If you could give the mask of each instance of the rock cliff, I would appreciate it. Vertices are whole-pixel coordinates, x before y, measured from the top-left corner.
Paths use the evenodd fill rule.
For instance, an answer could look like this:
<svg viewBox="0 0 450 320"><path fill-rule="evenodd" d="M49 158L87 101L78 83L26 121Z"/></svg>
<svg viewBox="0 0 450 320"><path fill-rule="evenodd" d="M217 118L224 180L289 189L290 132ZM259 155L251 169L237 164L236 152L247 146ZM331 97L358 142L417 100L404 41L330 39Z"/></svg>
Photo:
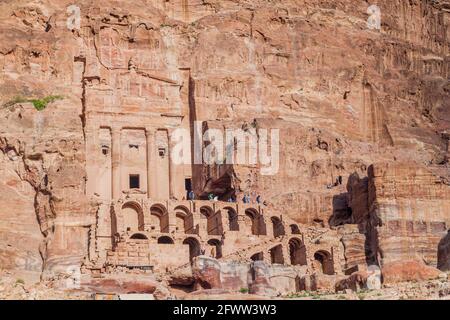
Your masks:
<svg viewBox="0 0 450 320"><path fill-rule="evenodd" d="M243 128L258 136L261 129L280 129L280 165L277 175L261 175L259 165L231 165L219 171L200 165L193 185L198 194L213 192L225 197L232 193L240 199L244 193L260 194L271 210L279 211L299 223L314 227L338 229L345 259L342 263L344 271L372 264L385 265L406 259L445 269L450 265L447 232L450 222L450 81L449 31L450 27L450 1L430 1L378 0L381 13L381 30L368 29L367 1L333 0L220 1L160 0L76 1L80 14L79 28L69 8L73 1L9 0L0 2L0 267L24 272L34 279L52 277L79 267L88 257L88 243L98 204L86 196L86 136L90 134L86 105L94 105L110 111L120 105L124 110L154 113L171 109L178 110L185 99L190 104L192 121L201 121L209 128Z"/></svg>

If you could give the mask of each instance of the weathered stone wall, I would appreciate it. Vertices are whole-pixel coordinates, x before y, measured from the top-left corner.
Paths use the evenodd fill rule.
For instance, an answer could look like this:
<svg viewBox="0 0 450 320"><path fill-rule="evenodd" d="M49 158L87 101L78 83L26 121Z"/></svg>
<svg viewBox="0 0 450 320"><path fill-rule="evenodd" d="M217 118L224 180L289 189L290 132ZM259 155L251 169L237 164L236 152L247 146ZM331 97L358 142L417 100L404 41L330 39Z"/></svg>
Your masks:
<svg viewBox="0 0 450 320"><path fill-rule="evenodd" d="M379 252L381 263L406 257L422 259L435 266L437 245L448 227L448 185L436 182L434 175L415 169L374 169L369 177L367 204L364 186L353 184L350 199L345 185L352 173L364 177L370 164L377 162L413 161L448 179L449 77L448 1L378 1L382 14L382 31L369 30L366 25L368 5L366 1L243 1L211 1L207 3L172 0L164 1L80 1L81 25L79 30L68 30L67 25L69 1L33 1L17 0L0 3L0 98L2 107L19 95L29 100L57 94L64 97L38 113L29 102L0 109L0 147L3 154L2 163L0 224L1 256L7 267L27 269L22 262L29 253L33 271L44 268L46 276L81 264L87 254L88 242L96 239L88 234L98 208L85 196L96 178L96 167L89 164L89 154L98 151L89 144L93 131L91 126L132 121L144 129L145 124L190 127L185 119L205 121L209 126L232 123L234 127L280 128L280 169L276 176L262 176L258 166L234 166L227 171L228 178L218 182L219 189L233 189L239 197L245 192L262 195L272 209L310 226L325 227L351 222L363 225L361 230L345 231L342 246L344 261L335 264L351 267L363 263L363 250L375 262ZM201 173L193 179L198 192L202 192L220 177ZM167 190L168 178L163 170L164 185ZM344 183L333 186L340 175ZM174 195L182 195L178 183ZM23 236L24 241L11 241Z"/></svg>
<svg viewBox="0 0 450 320"><path fill-rule="evenodd" d="M446 235L450 222L450 217L448 213L450 208L450 187L443 183L440 179L424 168L413 164L402 163L398 164L375 164L369 168L369 201L370 223L377 238L377 242L373 243L377 248L371 248L377 252L379 261L382 265L399 260L417 259L433 266L437 266L437 250L440 240Z"/></svg>

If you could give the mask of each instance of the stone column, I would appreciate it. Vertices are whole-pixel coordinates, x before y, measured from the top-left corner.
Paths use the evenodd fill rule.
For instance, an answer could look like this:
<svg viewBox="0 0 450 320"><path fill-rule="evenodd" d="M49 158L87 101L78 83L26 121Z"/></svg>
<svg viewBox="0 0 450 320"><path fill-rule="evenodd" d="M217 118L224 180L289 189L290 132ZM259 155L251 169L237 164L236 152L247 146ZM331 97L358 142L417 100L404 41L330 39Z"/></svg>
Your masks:
<svg viewBox="0 0 450 320"><path fill-rule="evenodd" d="M223 233L230 231L230 226L228 216L228 210L224 210L221 206L221 208L219 208L221 216L222 229ZM236 216L236 219L238 219L238 216Z"/></svg>
<svg viewBox="0 0 450 320"><path fill-rule="evenodd" d="M147 155L147 194L148 198L156 198L156 165L155 136L155 130L151 128L146 128L145 134L146 132Z"/></svg>
<svg viewBox="0 0 450 320"><path fill-rule="evenodd" d="M286 265L292 265L291 263L289 247L288 245L285 245L285 243L282 243L282 251L284 263Z"/></svg>
<svg viewBox="0 0 450 320"><path fill-rule="evenodd" d="M168 144L169 164L169 195L171 199L175 197L176 195L175 189L176 183L176 168L172 155L172 151L174 147L171 137L172 135L172 130L168 130ZM182 199L177 199L180 200Z"/></svg>
<svg viewBox="0 0 450 320"><path fill-rule="evenodd" d="M121 158L121 128L111 128L111 146L112 168L112 177L111 181L112 187L112 197L115 201L120 198L122 189L121 182L120 157Z"/></svg>
<svg viewBox="0 0 450 320"><path fill-rule="evenodd" d="M264 223L266 230L266 236L271 239L274 239L273 226L271 219L271 218L261 214L260 216L259 216L262 222L263 223Z"/></svg>
<svg viewBox="0 0 450 320"><path fill-rule="evenodd" d="M96 175L98 171L98 161L96 161L99 153L98 129L93 125L89 121L86 126L86 154L91 156L86 157L86 171L87 175L86 192L87 195L90 196L94 195L97 190L97 179L95 179Z"/></svg>

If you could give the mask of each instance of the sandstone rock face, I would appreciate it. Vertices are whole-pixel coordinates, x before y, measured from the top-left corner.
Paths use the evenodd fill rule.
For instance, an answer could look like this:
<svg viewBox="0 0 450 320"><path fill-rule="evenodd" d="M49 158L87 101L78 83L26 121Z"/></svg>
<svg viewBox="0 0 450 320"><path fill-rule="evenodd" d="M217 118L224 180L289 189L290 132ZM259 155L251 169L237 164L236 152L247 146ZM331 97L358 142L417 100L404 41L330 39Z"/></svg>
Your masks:
<svg viewBox="0 0 450 320"><path fill-rule="evenodd" d="M23 232L25 241L16 241L12 243L7 239L5 244L12 250L22 252L18 257L10 256L16 261L11 263L14 268L40 272L44 269L51 274L53 269L58 268L64 270L73 266L79 266L86 254L87 246L87 230L84 226L90 225L92 207L88 205L84 191L84 145L80 118L74 111L74 105L66 102L58 111L47 110L39 112L31 105L16 106L11 110L2 110L4 114L1 136L1 145L5 170L11 177L5 181L7 189L1 196L4 203L5 217L2 221L5 231L4 235L13 234L17 237ZM24 225L18 228L16 223ZM17 193L12 197L10 192Z"/></svg>
<svg viewBox="0 0 450 320"><path fill-rule="evenodd" d="M42 269L42 259L39 250L40 245L43 239L38 220L36 218L34 203L35 191L27 181L21 180L20 171L25 172L24 165L17 155L15 157L15 151L11 149L9 152L11 159L6 154L0 152L2 183L0 187L1 201L2 205L0 213L1 240L0 243L0 265L4 268L34 274L34 278L39 280Z"/></svg>
<svg viewBox="0 0 450 320"><path fill-rule="evenodd" d="M419 281L428 280L439 278L442 272L437 269L416 261L414 259L409 261L400 261L389 263L383 266L382 274L383 278L383 282L387 284L391 284L399 282L403 282L415 280Z"/></svg>
<svg viewBox="0 0 450 320"><path fill-rule="evenodd" d="M252 265L252 281L250 285L249 292L253 294L261 295L266 296L274 296L276 295L274 287L271 286L270 279L270 274L269 269L267 265L261 261L255 261Z"/></svg>
<svg viewBox="0 0 450 320"><path fill-rule="evenodd" d="M437 267L441 270L446 271L450 270L450 232L448 232L446 236L440 241L438 249L438 263Z"/></svg>
<svg viewBox="0 0 450 320"><path fill-rule="evenodd" d="M370 244L375 246L379 261L383 265L392 261L413 259L422 260L431 265L437 266L437 250L439 243L446 233L450 222L450 188L439 179L424 168L404 163L403 164L375 165L370 168L369 173L369 223L371 227L370 236L378 238Z"/></svg>
<svg viewBox="0 0 450 320"><path fill-rule="evenodd" d="M222 289L221 276L221 267L219 262L213 258L205 257L199 256L201 257L197 257L193 266L193 275L200 287L204 289Z"/></svg>
<svg viewBox="0 0 450 320"><path fill-rule="evenodd" d="M267 224L272 235L270 218L282 216L285 229L295 228L273 239L256 241L255 247L244 244L243 230L215 230L215 239L204 235L202 241L214 243L206 247L217 256L219 246L224 243L221 261L251 264L249 256L291 266L308 288L333 288L344 273L363 272L372 263L380 266L387 280L411 279L416 269L420 278L428 278L414 262L406 264L408 275L389 276L398 261L413 259L448 271L448 230L450 222L450 159L449 1L377 1L382 13L381 31L367 28L367 2L344 0L208 1L151 0L79 1L80 26L67 11L70 1L33 1L15 0L0 3L0 266L49 279L79 270L81 265L103 273L128 250L115 245L128 230L127 215L139 206L122 207L122 199L144 204L157 204L156 211L143 205L139 214L147 214L134 225L138 231L159 229L171 239L184 228L189 230L191 240L155 250L170 263L155 272L164 274L166 268L190 266L199 230L209 231L208 223L194 207L169 208L169 201L183 201L189 178L196 195L202 197L212 192L225 202L230 196L259 195L268 203L263 209L270 216ZM200 121L203 128L240 128L258 140L264 129L280 129L280 164L276 175L261 175L262 165L196 165L173 168L168 161L169 137L175 128L192 129L193 121ZM234 288L244 284L244 267L222 267L214 262L193 272L209 288ZM145 243L143 251L132 252L123 268L153 267L159 257L147 257ZM275 291L295 290L299 280L291 280L291 271L268 269L282 274ZM162 217L184 216L194 215L199 227L171 221L162 223ZM62 96L39 112L34 105L47 96ZM130 190L126 184L131 175L140 177L140 190ZM247 227L251 218L244 213L235 219ZM113 212L124 209L118 223ZM272 291L264 285L254 291Z"/></svg>
<svg viewBox="0 0 450 320"><path fill-rule="evenodd" d="M369 274L366 281L366 285L367 289L372 290L376 290L381 288L381 271L379 267L375 265L369 265L368 268L368 272Z"/></svg>

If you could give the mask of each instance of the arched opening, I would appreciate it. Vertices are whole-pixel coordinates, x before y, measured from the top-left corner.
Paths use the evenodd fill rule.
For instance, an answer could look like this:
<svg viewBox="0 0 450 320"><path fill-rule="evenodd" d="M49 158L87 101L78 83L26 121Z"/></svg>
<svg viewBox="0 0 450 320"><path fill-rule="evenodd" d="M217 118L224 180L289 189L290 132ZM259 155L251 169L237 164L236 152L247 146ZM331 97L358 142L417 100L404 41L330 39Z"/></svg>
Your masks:
<svg viewBox="0 0 450 320"><path fill-rule="evenodd" d="M307 265L306 248L302 243L300 239L296 238L293 238L289 240L289 247L290 261L292 265Z"/></svg>
<svg viewBox="0 0 450 320"><path fill-rule="evenodd" d="M217 239L210 239L207 243L210 247L210 256L215 258L218 259L222 257L222 246L221 242Z"/></svg>
<svg viewBox="0 0 450 320"><path fill-rule="evenodd" d="M245 214L251 221L251 233L254 235L266 235L266 230L264 220L262 216L254 209L247 209L245 210Z"/></svg>
<svg viewBox="0 0 450 320"><path fill-rule="evenodd" d="M165 207L161 205L154 205L150 207L151 222L151 226L152 230L161 232L162 233L168 233L169 231L169 216Z"/></svg>
<svg viewBox="0 0 450 320"><path fill-rule="evenodd" d="M314 254L314 256L315 262L318 264L319 270L328 275L333 275L334 271L333 260L330 253L326 251L322 250L318 251Z"/></svg>
<svg viewBox="0 0 450 320"><path fill-rule="evenodd" d="M272 217L271 220L272 221L273 233L274 237L279 237L285 235L285 233L284 226L280 218L276 217Z"/></svg>
<svg viewBox="0 0 450 320"><path fill-rule="evenodd" d="M263 252L259 252L254 254L249 258L253 261L263 261L264 259Z"/></svg>
<svg viewBox="0 0 450 320"><path fill-rule="evenodd" d="M292 224L290 225L291 233L292 234L301 234L298 225L294 224Z"/></svg>
<svg viewBox="0 0 450 320"><path fill-rule="evenodd" d="M174 244L174 243L173 239L167 236L161 236L160 238L159 236L157 243L160 244Z"/></svg>
<svg viewBox="0 0 450 320"><path fill-rule="evenodd" d="M178 232L182 232L186 234L193 234L195 233L193 216L187 208L183 206L179 206L174 209L176 218L176 229Z"/></svg>
<svg viewBox="0 0 450 320"><path fill-rule="evenodd" d="M207 234L210 235L222 235L223 231L222 224L221 215L220 211L219 211L215 213L211 208L207 206L204 206L200 208L200 212L203 217L207 219Z"/></svg>
<svg viewBox="0 0 450 320"><path fill-rule="evenodd" d="M227 211L229 227L230 232L231 231L239 231L238 215L236 211L232 208L228 207L223 209Z"/></svg>
<svg viewBox="0 0 450 320"><path fill-rule="evenodd" d="M138 203L132 202L128 202L123 205L122 208L123 224L126 231L144 231L144 221L143 212L141 208Z"/></svg>
<svg viewBox="0 0 450 320"><path fill-rule="evenodd" d="M284 264L284 260L282 248L282 245L280 244L270 249L271 260L272 264Z"/></svg>
<svg viewBox="0 0 450 320"><path fill-rule="evenodd" d="M192 264L193 259L201 254L201 250L199 241L196 239L191 237L184 239L183 244L190 246L189 247L189 253L190 261Z"/></svg>
<svg viewBox="0 0 450 320"><path fill-rule="evenodd" d="M130 239L135 240L148 240L147 236L143 234L139 233L137 233L133 234L130 238Z"/></svg>

